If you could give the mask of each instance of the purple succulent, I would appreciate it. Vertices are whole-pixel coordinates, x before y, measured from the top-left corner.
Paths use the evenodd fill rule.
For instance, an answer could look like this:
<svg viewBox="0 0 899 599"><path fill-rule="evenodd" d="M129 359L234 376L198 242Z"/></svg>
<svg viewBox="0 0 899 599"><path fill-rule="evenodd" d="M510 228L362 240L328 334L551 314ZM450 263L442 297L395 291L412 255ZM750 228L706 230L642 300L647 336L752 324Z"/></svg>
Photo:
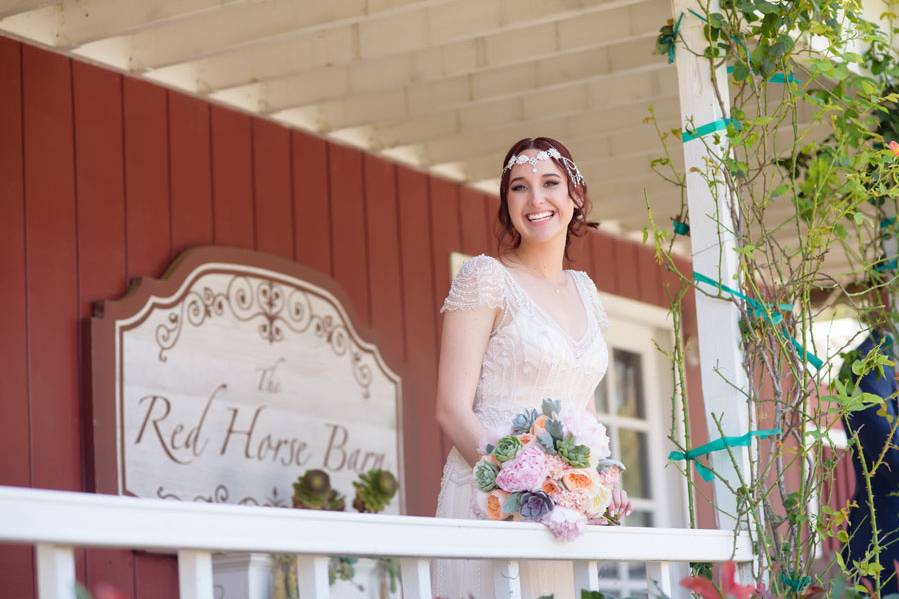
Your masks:
<svg viewBox="0 0 899 599"><path fill-rule="evenodd" d="M522 518L533 521L541 521L554 509L554 504L551 498L543 491L534 491L532 492L526 491L521 493L520 498L520 513Z"/></svg>

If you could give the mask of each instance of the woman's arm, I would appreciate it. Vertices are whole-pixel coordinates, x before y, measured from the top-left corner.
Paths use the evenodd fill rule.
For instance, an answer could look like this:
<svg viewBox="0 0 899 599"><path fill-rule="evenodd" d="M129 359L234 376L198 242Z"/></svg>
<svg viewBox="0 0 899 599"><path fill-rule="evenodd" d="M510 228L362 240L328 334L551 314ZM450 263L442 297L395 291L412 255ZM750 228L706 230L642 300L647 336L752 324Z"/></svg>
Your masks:
<svg viewBox="0 0 899 599"><path fill-rule="evenodd" d="M487 306L481 306L472 309L448 311L444 315L439 364L436 409L436 415L439 425L468 463L472 466L478 459L477 447L487 432L473 413L473 404L483 359L498 309Z"/></svg>

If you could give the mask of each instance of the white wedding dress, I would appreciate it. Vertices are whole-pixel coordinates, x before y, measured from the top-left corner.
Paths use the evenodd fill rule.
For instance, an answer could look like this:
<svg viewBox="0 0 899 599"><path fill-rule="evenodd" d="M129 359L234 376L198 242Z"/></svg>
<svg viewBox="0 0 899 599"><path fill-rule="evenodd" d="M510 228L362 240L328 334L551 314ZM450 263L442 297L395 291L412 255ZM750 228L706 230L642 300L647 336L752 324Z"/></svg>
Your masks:
<svg viewBox="0 0 899 599"><path fill-rule="evenodd" d="M608 366L608 350L601 331L610 325L593 282L587 274L579 271L566 271L574 283L586 314L586 326L582 337L575 339L532 299L500 261L482 254L466 261L455 278L441 311L470 309L480 306L501 308L501 317L491 334L483 360L474 402L474 412L486 428L510 427L512 418L526 408L539 408L543 398L552 398L577 407L586 407ZM494 595L492 562L480 560L437 560L435 564L435 595L444 599L492 599ZM447 457L438 499L437 516L449 518L476 518L471 508L472 470L454 447ZM575 598L571 562L520 562L522 596L526 599L553 594L555 599Z"/></svg>

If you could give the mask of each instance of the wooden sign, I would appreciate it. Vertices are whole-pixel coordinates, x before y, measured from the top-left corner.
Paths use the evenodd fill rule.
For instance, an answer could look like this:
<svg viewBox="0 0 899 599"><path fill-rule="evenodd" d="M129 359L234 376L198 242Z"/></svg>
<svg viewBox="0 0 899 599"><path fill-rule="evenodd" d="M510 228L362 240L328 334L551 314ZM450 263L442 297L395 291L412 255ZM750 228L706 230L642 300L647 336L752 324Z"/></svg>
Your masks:
<svg viewBox="0 0 899 599"><path fill-rule="evenodd" d="M214 247L193 249L179 257L162 280L143 280L121 300L103 302L93 320L91 334L95 473L98 491L164 499L270 506L290 506L293 481L309 468L321 468L331 474L332 486L347 495L347 506L353 501L352 479L372 468L385 468L399 476L402 490L401 382L350 316L349 304L332 280L287 260L241 250ZM401 512L402 496L388 511Z"/></svg>

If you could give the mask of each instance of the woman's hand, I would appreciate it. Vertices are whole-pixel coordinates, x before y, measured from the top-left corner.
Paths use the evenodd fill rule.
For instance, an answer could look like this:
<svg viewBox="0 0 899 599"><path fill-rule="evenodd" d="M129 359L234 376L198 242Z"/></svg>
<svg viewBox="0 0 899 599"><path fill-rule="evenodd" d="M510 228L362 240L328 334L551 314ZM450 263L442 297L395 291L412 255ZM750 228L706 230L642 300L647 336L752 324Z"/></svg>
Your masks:
<svg viewBox="0 0 899 599"><path fill-rule="evenodd" d="M612 500L608 508L609 515L619 519L632 513L634 508L627 494L627 492L618 486L615 486L612 491Z"/></svg>

